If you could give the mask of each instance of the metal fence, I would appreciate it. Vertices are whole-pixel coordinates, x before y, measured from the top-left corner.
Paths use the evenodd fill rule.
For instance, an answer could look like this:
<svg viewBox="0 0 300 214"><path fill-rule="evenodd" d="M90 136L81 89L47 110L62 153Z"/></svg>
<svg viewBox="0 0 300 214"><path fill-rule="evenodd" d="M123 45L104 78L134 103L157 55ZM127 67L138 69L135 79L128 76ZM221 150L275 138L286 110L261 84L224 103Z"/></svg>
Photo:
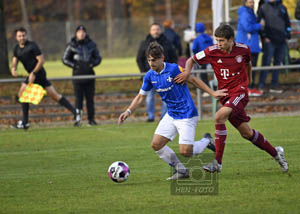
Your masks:
<svg viewBox="0 0 300 214"><path fill-rule="evenodd" d="M73 76L67 77L53 78L49 78L49 80L54 81L79 80L77 79L107 79L114 78L118 79L134 77L141 77L145 75L144 73L139 73L141 74L132 74L112 75L91 75ZM296 64L298 65L275 66L254 67L253 67L252 71L262 71L269 70L267 71L278 70L295 70L300 71L300 64ZM203 115L203 109L201 91L200 89L197 89L197 94L196 101L197 107L199 114L199 119L202 119ZM11 78L9 79L0 79L0 84L7 83L12 83L23 82L25 78ZM213 69L202 70L198 69L200 70L194 70L191 72L199 78L200 78L200 74L203 73L213 73ZM215 103L212 105L216 105L216 102L212 102Z"/></svg>

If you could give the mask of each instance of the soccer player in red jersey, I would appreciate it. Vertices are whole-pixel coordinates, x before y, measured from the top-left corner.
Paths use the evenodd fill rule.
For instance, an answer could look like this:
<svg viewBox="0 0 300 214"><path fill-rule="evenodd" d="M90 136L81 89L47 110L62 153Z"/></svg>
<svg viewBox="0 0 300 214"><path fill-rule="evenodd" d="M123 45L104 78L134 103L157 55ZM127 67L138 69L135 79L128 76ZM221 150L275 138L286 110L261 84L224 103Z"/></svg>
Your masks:
<svg viewBox="0 0 300 214"><path fill-rule="evenodd" d="M234 30L228 25L220 25L215 31L215 38L218 44L208 47L203 51L199 52L189 59L186 64L186 71L173 80L178 83L185 81L188 77L194 64L194 63L203 64L211 64L218 81L218 89L227 89L228 95L220 99L222 106L217 112L214 119L215 123L215 138L216 156L213 162L203 167L203 169L209 172L220 172L222 168L222 158L226 140L227 132L225 124L227 120L239 131L242 137L252 142L254 145L270 154L279 164L283 172L288 172L288 164L284 157L284 152L283 148L279 146L274 148L262 134L249 126L250 117L246 113L244 109L249 101L248 96L248 86L251 82L251 76L252 68L250 59L251 55L249 47L246 45L234 42Z"/></svg>

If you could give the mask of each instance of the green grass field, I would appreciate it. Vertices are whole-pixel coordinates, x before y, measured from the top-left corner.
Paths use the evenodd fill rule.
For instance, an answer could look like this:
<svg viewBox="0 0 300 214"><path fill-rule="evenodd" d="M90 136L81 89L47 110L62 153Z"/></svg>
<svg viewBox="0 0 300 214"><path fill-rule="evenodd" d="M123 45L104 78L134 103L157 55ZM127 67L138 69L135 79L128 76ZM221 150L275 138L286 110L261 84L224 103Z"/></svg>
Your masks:
<svg viewBox="0 0 300 214"><path fill-rule="evenodd" d="M0 213L112 213L240 213L299 213L300 207L300 184L299 180L300 172L300 146L299 142L300 136L299 128L300 116L295 117L279 117L257 118L252 119L251 125L262 132L270 141L273 145L280 145L284 147L290 169L288 174L283 174L278 164L265 153L241 138L236 131L228 124L228 130L227 145L225 150L222 173L218 176L219 188L219 194L214 196L178 196L170 194L170 183L164 179L170 175L170 167L159 159L150 146L152 136L157 124L141 123L128 123L120 127L114 124L95 127L35 128L30 129L26 132L21 130L1 130L0 135ZM111 163L117 160L122 160L128 163L131 169L129 180L121 184L114 183L107 177L107 169ZM203 132L213 132L214 127L212 121L200 121L197 130L197 138L201 138ZM177 140L169 145L178 152Z"/></svg>
<svg viewBox="0 0 300 214"><path fill-rule="evenodd" d="M129 58L104 58L100 65L96 67L95 68L96 75L103 75L126 74L139 73L139 70L136 63L136 59L133 57ZM63 61L47 61L47 59L44 65L44 66L47 72L47 77L60 77L71 76L72 74L72 69L66 66L61 62ZM21 75L28 75L23 66L20 62L18 68L18 73Z"/></svg>

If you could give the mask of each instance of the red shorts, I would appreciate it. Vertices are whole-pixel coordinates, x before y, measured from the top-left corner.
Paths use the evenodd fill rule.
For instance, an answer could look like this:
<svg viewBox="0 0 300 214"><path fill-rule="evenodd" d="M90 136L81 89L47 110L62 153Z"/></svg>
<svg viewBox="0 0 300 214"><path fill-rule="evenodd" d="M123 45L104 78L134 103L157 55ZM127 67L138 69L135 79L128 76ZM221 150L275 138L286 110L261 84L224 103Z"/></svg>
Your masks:
<svg viewBox="0 0 300 214"><path fill-rule="evenodd" d="M241 123L245 122L249 122L251 118L246 114L245 109L249 100L248 95L248 93L244 93L240 94L227 97L226 99L222 100L222 105L228 107L232 108L232 111L229 117L229 120L232 125L237 128Z"/></svg>

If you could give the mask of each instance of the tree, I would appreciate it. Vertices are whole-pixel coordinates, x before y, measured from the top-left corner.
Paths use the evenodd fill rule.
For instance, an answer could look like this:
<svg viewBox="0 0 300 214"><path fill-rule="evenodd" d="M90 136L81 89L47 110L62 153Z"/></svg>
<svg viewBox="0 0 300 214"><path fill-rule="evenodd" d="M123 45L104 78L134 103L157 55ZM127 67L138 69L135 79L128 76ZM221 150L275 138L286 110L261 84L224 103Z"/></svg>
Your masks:
<svg viewBox="0 0 300 214"><path fill-rule="evenodd" d="M171 0L167 0L165 1L166 13L166 18L169 20L173 19L172 18L172 13Z"/></svg>
<svg viewBox="0 0 300 214"><path fill-rule="evenodd" d="M120 25L120 20L121 20L123 16L122 11L123 13L123 8L122 1L120 0L106 0L106 21L107 25L106 29L107 35L107 51L108 55L114 51L114 43L116 42L116 38L122 31L122 25Z"/></svg>
<svg viewBox="0 0 300 214"><path fill-rule="evenodd" d="M27 11L25 0L20 0L22 11L22 17L24 26L27 30L27 35L29 40L32 40L32 33L30 24Z"/></svg>
<svg viewBox="0 0 300 214"><path fill-rule="evenodd" d="M6 35L5 21L4 10L4 0L0 0L0 74L3 75L7 75L11 73L9 71L8 58L7 44Z"/></svg>

